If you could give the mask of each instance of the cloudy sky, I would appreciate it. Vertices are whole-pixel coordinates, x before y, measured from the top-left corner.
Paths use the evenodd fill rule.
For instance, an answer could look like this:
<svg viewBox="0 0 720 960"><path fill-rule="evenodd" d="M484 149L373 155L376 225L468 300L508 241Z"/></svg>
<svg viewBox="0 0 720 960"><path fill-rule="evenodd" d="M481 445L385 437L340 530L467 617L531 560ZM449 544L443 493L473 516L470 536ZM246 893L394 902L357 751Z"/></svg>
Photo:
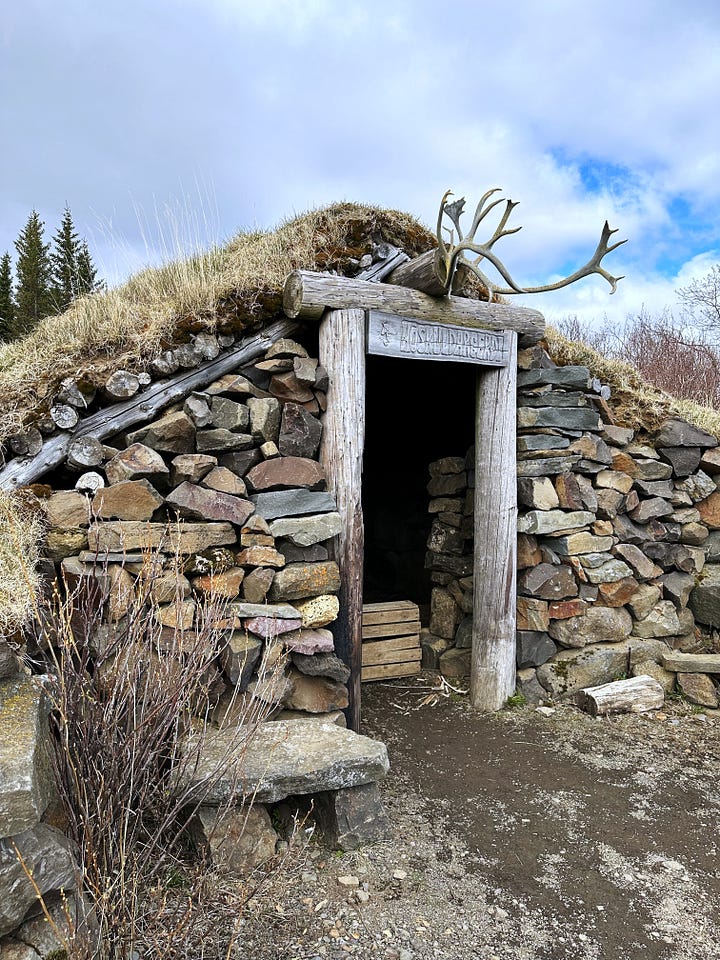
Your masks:
<svg viewBox="0 0 720 960"><path fill-rule="evenodd" d="M0 86L2 90L0 168L0 253L11 247L32 206L53 230L67 202L107 277L116 279L179 248L225 239L241 228L270 226L298 211L342 199L399 207L432 224L440 198L447 187L475 202L488 187L499 186L519 204L512 219L524 229L495 248L521 284L542 283L572 271L591 255L605 219L631 241L607 259L609 272L626 275L614 297L599 276L564 291L531 298L550 317L575 313L598 322L645 308L654 311L673 304L673 290L720 260L720 3L716 0L533 0L429 2L425 0L79 0L24 0L5 5L0 20Z"/></svg>

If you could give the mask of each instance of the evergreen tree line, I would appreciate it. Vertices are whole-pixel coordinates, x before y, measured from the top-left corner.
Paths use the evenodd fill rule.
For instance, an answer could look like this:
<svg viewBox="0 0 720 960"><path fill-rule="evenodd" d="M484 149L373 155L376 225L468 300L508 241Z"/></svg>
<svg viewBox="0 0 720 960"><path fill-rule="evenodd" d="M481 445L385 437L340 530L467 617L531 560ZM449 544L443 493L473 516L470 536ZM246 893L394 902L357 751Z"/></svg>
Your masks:
<svg viewBox="0 0 720 960"><path fill-rule="evenodd" d="M101 289L103 284L99 279L85 239L79 237L75 229L70 210L66 207L60 224L50 243L44 241L44 223L33 209L26 224L14 244L17 254L14 273L10 253L6 251L0 259L0 341L14 340L28 333L46 316L62 313L78 297Z"/></svg>

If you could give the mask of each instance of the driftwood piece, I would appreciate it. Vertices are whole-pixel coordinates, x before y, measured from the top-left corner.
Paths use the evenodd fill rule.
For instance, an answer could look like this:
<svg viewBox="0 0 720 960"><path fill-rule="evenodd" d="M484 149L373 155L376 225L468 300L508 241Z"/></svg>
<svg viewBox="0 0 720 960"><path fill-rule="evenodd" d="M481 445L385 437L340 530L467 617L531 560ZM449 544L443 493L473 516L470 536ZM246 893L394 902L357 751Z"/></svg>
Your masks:
<svg viewBox="0 0 720 960"><path fill-rule="evenodd" d="M516 637L517 498L516 427L517 336L510 334L510 357L506 367L485 370L478 375L475 445L474 547L473 626L470 700L474 709L492 711L500 709L515 690Z"/></svg>
<svg viewBox="0 0 720 960"><path fill-rule="evenodd" d="M334 310L327 313L320 327L319 336L319 361L328 371L330 382L320 453L320 458L325 468L329 490L336 498L338 511L343 521L341 532L330 544L331 555L338 563L341 574L340 613L332 628L337 654L352 669L348 683L349 703L346 713L349 728L358 731L360 724L360 690L362 658L363 563L364 541L362 506L362 471L365 425L365 326L363 310Z"/></svg>
<svg viewBox="0 0 720 960"><path fill-rule="evenodd" d="M664 690L659 681L646 675L638 676L580 690L577 695L577 703L580 708L593 716L598 716L626 712L638 713L661 708L664 703Z"/></svg>
<svg viewBox="0 0 720 960"><path fill-rule="evenodd" d="M238 348L204 364L196 370L186 371L169 381L155 384L143 393L119 404L99 410L81 422L74 435L64 434L56 436L47 441L38 456L32 459L12 460L0 473L0 489L11 490L33 482L49 470L59 465L66 456L70 442L76 437L92 436L99 440L105 439L153 417L166 407L260 356L275 340L294 334L300 324L283 318L274 323L258 334L246 338Z"/></svg>
<svg viewBox="0 0 720 960"><path fill-rule="evenodd" d="M377 310L417 320L426 320L494 331L513 331L519 334L522 346L534 345L545 335L545 320L538 311L527 308L450 296L435 298L419 291L389 284L358 280L305 271L294 271L286 280L283 301L283 307L287 317L318 320L326 309L348 309Z"/></svg>

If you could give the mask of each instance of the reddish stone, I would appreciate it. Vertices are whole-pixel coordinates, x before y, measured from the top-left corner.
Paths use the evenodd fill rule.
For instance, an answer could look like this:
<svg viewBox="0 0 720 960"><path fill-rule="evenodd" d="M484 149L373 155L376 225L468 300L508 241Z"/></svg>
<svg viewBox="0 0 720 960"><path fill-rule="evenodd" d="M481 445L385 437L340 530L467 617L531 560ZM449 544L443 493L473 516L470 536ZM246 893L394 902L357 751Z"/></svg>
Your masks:
<svg viewBox="0 0 720 960"><path fill-rule="evenodd" d="M280 401L287 401L301 404L314 400L314 395L307 385L299 382L293 371L274 375L270 381L269 392Z"/></svg>
<svg viewBox="0 0 720 960"><path fill-rule="evenodd" d="M561 508L575 511L584 509L584 504L578 481L574 474L568 473L561 474L556 478L555 487Z"/></svg>
<svg viewBox="0 0 720 960"><path fill-rule="evenodd" d="M332 653L334 649L334 639L332 633L325 629L300 629L294 632L285 634L283 638L283 644L293 652L309 655L320 653Z"/></svg>
<svg viewBox="0 0 720 960"><path fill-rule="evenodd" d="M142 443L137 442L121 451L105 464L104 468L108 483L113 484L125 480L159 477L168 477L169 470L159 453Z"/></svg>
<svg viewBox="0 0 720 960"><path fill-rule="evenodd" d="M240 566L270 567L279 569L285 566L285 558L273 546L253 545L243 550L237 554L237 561Z"/></svg>
<svg viewBox="0 0 720 960"><path fill-rule="evenodd" d="M553 602L549 603L549 615L550 619L567 619L582 615L586 612L587 606L587 602L578 598L573 600L569 600Z"/></svg>
<svg viewBox="0 0 720 960"><path fill-rule="evenodd" d="M154 422L128 435L128 443L140 442L157 451L179 453L192 453L195 448L195 427L192 420L183 411L169 414Z"/></svg>
<svg viewBox="0 0 720 960"><path fill-rule="evenodd" d="M517 566L519 570L535 566L541 562L542 558L541 552L537 544L537 540L534 536L527 534L519 534L517 538Z"/></svg>
<svg viewBox="0 0 720 960"><path fill-rule="evenodd" d="M198 592L208 595L213 595L230 599L238 597L245 573L241 567L235 567L221 573L205 575L193 581L193 585Z"/></svg>
<svg viewBox="0 0 720 960"><path fill-rule="evenodd" d="M610 607L619 607L629 602L638 590L639 584L633 577L627 577L615 582L602 583L598 585L600 597L603 605Z"/></svg>
<svg viewBox="0 0 720 960"><path fill-rule="evenodd" d="M712 530L720 529L720 490L710 493L710 496L696 504L703 523Z"/></svg>
<svg viewBox="0 0 720 960"><path fill-rule="evenodd" d="M283 634L298 631L301 626L301 620L285 620L272 617L257 617L250 619L243 620L243 625L249 632L262 637L267 640L273 640Z"/></svg>
<svg viewBox="0 0 720 960"><path fill-rule="evenodd" d="M184 482L167 497L167 505L178 512L180 516L192 519L228 521L242 526L254 510L254 504L237 497Z"/></svg>
<svg viewBox="0 0 720 960"><path fill-rule="evenodd" d="M321 465L315 461L306 458L296 457L282 457L265 461L252 468L245 478L254 491L277 489L305 488L316 489L324 485L325 474Z"/></svg>

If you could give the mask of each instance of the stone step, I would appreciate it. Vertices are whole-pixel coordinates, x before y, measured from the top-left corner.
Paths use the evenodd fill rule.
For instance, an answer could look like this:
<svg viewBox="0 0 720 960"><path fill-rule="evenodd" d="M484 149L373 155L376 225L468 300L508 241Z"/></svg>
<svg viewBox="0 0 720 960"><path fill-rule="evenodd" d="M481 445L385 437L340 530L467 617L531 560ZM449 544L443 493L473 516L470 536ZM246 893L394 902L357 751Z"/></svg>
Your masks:
<svg viewBox="0 0 720 960"><path fill-rule="evenodd" d="M312 794L358 786L383 779L390 768L385 744L340 727L333 723L301 720L277 721L261 724L248 742L243 742L236 728L223 729L208 737L202 747L198 764L191 762L181 776L181 783L194 796L201 792L204 805L215 806L252 797L259 803L276 802L289 796Z"/></svg>

